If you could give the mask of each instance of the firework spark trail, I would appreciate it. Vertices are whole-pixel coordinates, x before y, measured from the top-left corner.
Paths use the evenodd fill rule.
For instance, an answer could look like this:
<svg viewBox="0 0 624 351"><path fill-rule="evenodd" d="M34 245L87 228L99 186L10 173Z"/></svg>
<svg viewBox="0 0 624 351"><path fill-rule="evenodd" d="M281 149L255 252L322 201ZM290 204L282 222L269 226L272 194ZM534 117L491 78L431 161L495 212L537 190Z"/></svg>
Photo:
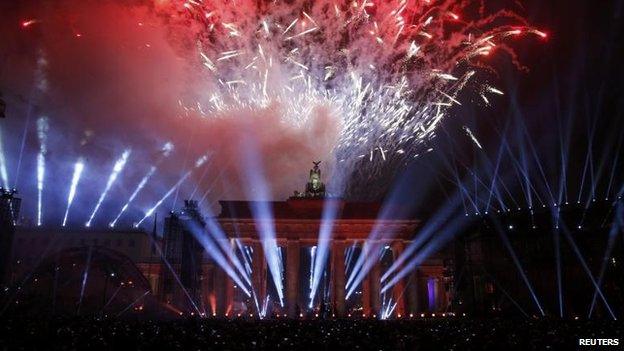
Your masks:
<svg viewBox="0 0 624 351"><path fill-rule="evenodd" d="M37 157L37 186L38 194L37 217L37 225L40 226L42 225L42 195L44 186L45 170L45 157L47 153L47 135L49 128L48 121L46 117L40 117L37 122L37 130L40 147L39 153Z"/></svg>
<svg viewBox="0 0 624 351"><path fill-rule="evenodd" d="M206 95L199 98L203 117L227 118L228 113L243 109L262 109L274 103L282 104L282 121L296 127L304 126L311 117L315 106L328 106L337 118L341 129L339 139L331 146L337 161L343 162L343 166L354 166L360 155L378 149L401 158L414 157L427 139L435 135L436 128L447 115L448 108L460 103L458 95L467 86L476 90L489 105L487 94L502 95L503 91L472 79L477 71L490 68L484 58L498 51L508 53L514 63L519 66L516 55L506 42L526 34L546 38L546 33L530 28L520 16L508 10L483 15L479 18L460 18L462 12L468 13L473 1L441 0L424 4L402 0L373 2L294 1L289 3L264 1L237 3L193 2L179 0L160 4L159 11L167 18L175 37L199 49L194 55L198 68L206 69ZM373 175L379 168L376 160L372 162Z"/></svg>
<svg viewBox="0 0 624 351"><path fill-rule="evenodd" d="M465 132L474 143L479 149L483 149L482 145L480 143L476 137L470 129L466 126L463 127L463 128Z"/></svg>
<svg viewBox="0 0 624 351"><path fill-rule="evenodd" d="M105 188L100 197L88 220L85 225L86 227L90 227L91 223L94 218L112 186L115 182L119 175L124 169L131 152L130 150L125 150L120 158L115 162L112 173L110 175Z"/></svg>
<svg viewBox="0 0 624 351"><path fill-rule="evenodd" d="M174 148L173 143L167 142L161 150L161 159L153 166L151 166L147 174L144 176L120 211L113 221L109 223L110 228L115 227L116 223L145 186L158 169L158 166L162 160L170 155Z"/></svg>
<svg viewBox="0 0 624 351"><path fill-rule="evenodd" d="M151 208L147 211L145 215L141 220L134 224L134 227L138 227L149 217L150 217L171 194L192 174L194 169L198 169L207 161L208 157L205 155L196 160L194 168L187 171L157 203Z"/></svg>
<svg viewBox="0 0 624 351"><path fill-rule="evenodd" d="M73 202L76 192L77 186L79 182L85 166L82 158L78 158L80 159L74 164L74 170L67 201L67 205L64 217L62 224L63 228L65 226L68 218L69 211Z"/></svg>

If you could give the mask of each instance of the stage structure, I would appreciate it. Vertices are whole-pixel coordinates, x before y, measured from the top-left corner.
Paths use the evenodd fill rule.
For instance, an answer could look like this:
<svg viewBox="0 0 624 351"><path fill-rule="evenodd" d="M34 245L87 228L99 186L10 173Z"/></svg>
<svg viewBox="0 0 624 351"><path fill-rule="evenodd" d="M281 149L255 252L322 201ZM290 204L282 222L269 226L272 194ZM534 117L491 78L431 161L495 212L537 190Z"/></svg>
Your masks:
<svg viewBox="0 0 624 351"><path fill-rule="evenodd" d="M201 280L203 280L202 267L204 260L204 249L191 232L192 226L205 227L205 223L202 218L197 207L197 202L192 200L186 200L184 210L179 212L172 212L170 216L165 219L164 246L162 250L164 255L163 264L168 267L161 269L162 275L160 280L161 286L159 287L161 300L169 305L176 306L182 311L188 311L192 313L199 313L197 301L201 301Z"/></svg>
<svg viewBox="0 0 624 351"><path fill-rule="evenodd" d="M173 213L166 220L164 242L166 257L179 275L181 283L175 282L166 269L160 270L163 275L160 294L162 301L184 312L190 313L188 294L194 298L200 309L215 315L232 317L253 315L301 317L320 315L342 317L382 317L392 304L392 313L385 317L398 317L446 310L452 289L451 277L444 277L447 254L443 252L433 255L386 294L380 294L380 277L410 242L417 230L420 221L413 219L387 219L381 222L377 218L381 204L350 202L326 196L319 163L315 163L304 192L295 192L294 196L285 201L273 201L265 203L271 210L272 218L255 218L252 210L258 203L243 201L220 201L221 214L215 219L227 238L227 246L247 269L253 288L252 296L247 296L217 264L205 255L200 266L189 263L198 261L198 244L190 231L185 229L191 220L203 227L205 222L198 213L196 202L188 201L183 211ZM379 259L350 299L346 299L345 288L348 276L363 249L366 240L375 225L380 225L382 232L394 233L393 238L378 243L380 248ZM328 257L314 301L310 301L310 286L323 209L331 201L339 209L334 221ZM258 230L260 221L267 221L274 228L280 259L282 284L275 284L266 259ZM284 306L280 305L276 285L283 286Z"/></svg>

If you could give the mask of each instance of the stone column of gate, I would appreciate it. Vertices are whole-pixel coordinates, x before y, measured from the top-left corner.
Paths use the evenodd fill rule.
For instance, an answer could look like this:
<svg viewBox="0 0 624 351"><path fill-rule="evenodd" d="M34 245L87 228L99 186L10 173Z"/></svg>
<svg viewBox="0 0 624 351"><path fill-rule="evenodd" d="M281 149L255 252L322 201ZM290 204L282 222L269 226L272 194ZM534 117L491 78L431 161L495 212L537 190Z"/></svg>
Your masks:
<svg viewBox="0 0 624 351"><path fill-rule="evenodd" d="M435 289L436 295L436 309L441 312L444 312L446 308L447 304L447 299L444 279L443 278L442 273L441 271L435 281L436 285L436 291Z"/></svg>
<svg viewBox="0 0 624 351"><path fill-rule="evenodd" d="M295 239L290 239L287 241L286 256L287 263L286 266L287 270L286 281L287 286L286 299L288 316L292 318L298 317L296 314L297 306L299 302L298 296L299 288L300 248L300 241Z"/></svg>
<svg viewBox="0 0 624 351"><path fill-rule="evenodd" d="M343 240L333 240L331 248L331 270L332 290L331 288L332 301L334 308L334 312L337 317L343 317L346 315L345 306L345 254L346 242Z"/></svg>
<svg viewBox="0 0 624 351"><path fill-rule="evenodd" d="M225 284L223 283L227 280L227 275L223 269L219 268L213 270L213 276L214 285L215 303L216 305L215 310L217 315L222 316L225 314L227 308L226 293Z"/></svg>
<svg viewBox="0 0 624 351"><path fill-rule="evenodd" d="M370 273L370 285L371 289L370 296L370 305L372 314L378 315L381 309L380 292L381 263L378 259L373 266Z"/></svg>
<svg viewBox="0 0 624 351"><path fill-rule="evenodd" d="M405 288L405 283L404 279L400 279L393 287L393 298L396 303L395 314L397 316L401 315L402 317L405 313L405 296L404 292ZM397 260L403 251L405 246L402 240L394 240L392 244L392 249L394 260ZM403 267L402 266L397 268L397 272L400 272Z"/></svg>
<svg viewBox="0 0 624 351"><path fill-rule="evenodd" d="M369 271L361 282L362 288L362 293L361 297L362 309L363 316L367 317L371 315L371 275ZM364 249L362 249L362 254L367 256L371 255L371 252L364 252ZM371 242L371 247L375 247L375 243Z"/></svg>
<svg viewBox="0 0 624 351"><path fill-rule="evenodd" d="M234 287L235 283L226 273L225 277L226 279L225 283L226 289L226 303L225 312L226 316L231 316L233 312L234 300ZM234 271L238 274L238 271L234 268L233 259L236 258L235 253L235 243L230 239L227 244L230 248L230 254L228 254L228 262Z"/></svg>
<svg viewBox="0 0 624 351"><path fill-rule="evenodd" d="M407 309L406 313L415 313L413 314L419 313L420 309L419 302L419 276L418 269L414 269L408 276L408 286L406 287L407 303Z"/></svg>
<svg viewBox="0 0 624 351"><path fill-rule="evenodd" d="M362 312L364 317L368 317L372 314L371 311L371 275L367 274L361 283L362 285L362 294L361 298L362 306Z"/></svg>
<svg viewBox="0 0 624 351"><path fill-rule="evenodd" d="M249 245L253 248L252 259L252 279L253 289L256 295L257 302L259 306L262 306L266 295L266 260L263 252L261 243L257 240L255 240ZM258 313L258 311L253 311L254 315Z"/></svg>
<svg viewBox="0 0 624 351"><path fill-rule="evenodd" d="M214 306L211 305L211 301L210 297L212 292L210 290L210 285L212 278L213 274L212 269L212 265L208 264L203 264L202 272L201 287L201 309L207 313L212 314Z"/></svg>

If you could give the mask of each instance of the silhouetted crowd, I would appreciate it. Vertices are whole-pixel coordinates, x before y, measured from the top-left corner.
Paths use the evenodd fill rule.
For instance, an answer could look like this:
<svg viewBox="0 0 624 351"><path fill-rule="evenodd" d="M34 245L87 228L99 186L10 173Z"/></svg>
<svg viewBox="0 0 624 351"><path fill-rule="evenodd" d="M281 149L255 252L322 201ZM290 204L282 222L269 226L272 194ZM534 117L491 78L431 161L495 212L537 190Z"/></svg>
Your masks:
<svg viewBox="0 0 624 351"><path fill-rule="evenodd" d="M240 320L178 320L164 321L79 318L63 319L35 319L1 318L0 323L0 349L5 350L233 350L460 350L545 350L578 349L578 338L621 338L623 329L619 322L607 321L504 320L494 319L481 320L463 319L432 319L381 321L377 320L268 320L262 321Z"/></svg>

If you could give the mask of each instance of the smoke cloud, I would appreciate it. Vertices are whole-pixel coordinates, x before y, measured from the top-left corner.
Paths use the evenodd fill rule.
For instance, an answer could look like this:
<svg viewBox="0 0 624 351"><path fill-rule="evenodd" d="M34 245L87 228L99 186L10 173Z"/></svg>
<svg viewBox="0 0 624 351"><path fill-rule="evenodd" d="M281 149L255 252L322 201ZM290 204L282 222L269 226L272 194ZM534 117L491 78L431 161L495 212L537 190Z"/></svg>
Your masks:
<svg viewBox="0 0 624 351"><path fill-rule="evenodd" d="M249 171L241 168L241 141L253 134L274 199L283 199L303 187L312 160L331 161L331 153L340 132L339 120L330 106L318 105L304 124L298 126L282 123L283 106L278 102L259 110L231 110L219 116L200 117L200 109L192 102L201 94L205 94L201 77L194 68L194 61L188 57L187 41L177 37L153 4L135 1L65 1L27 1L7 2L1 5L0 46L2 65L0 89L8 106L8 119L1 125L6 152L10 182L20 188L24 202L24 216L32 218L35 210L36 154L38 148L35 125L36 118L47 115L50 125L47 163L50 171L46 176L44 196L44 223L55 222L61 217L54 208L63 208L74 164L79 157L85 158L85 174L78 189L76 211L69 218L81 224L94 205L117 158L126 148L134 151L95 222L104 225L117 212L141 178L157 160L161 146L169 140L175 145L174 154L160 164L158 172L128 213L129 219L143 212L171 186L201 155L210 154L209 170L197 170L177 195L182 199L198 186L197 197L211 188L207 197L214 202L219 198L243 199L238 172ZM24 152L20 147L26 126ZM170 200L164 209L169 210L173 204Z"/></svg>

